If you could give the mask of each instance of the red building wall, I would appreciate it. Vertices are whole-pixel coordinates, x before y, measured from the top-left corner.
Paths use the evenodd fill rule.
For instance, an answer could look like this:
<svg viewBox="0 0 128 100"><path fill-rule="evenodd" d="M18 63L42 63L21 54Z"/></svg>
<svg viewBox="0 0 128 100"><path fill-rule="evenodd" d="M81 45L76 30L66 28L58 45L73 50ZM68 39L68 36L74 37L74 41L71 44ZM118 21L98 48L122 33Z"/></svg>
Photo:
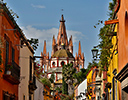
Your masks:
<svg viewBox="0 0 128 100"><path fill-rule="evenodd" d="M11 22L15 20L11 19L13 20L10 20L10 18L3 8L4 6L6 9L5 5L0 4L1 7L0 8L1 12L2 11L4 12L0 14L0 37L2 41L3 47L5 47L1 49L2 51L2 61L3 59L2 65L0 65L3 69L3 71L4 72L0 73L0 100L3 100L3 96L4 92L5 92L11 96L14 96L17 100L18 96L18 84L14 84L16 83L12 84L10 81L6 80L3 76L5 75L4 71L5 73L5 67L6 51L6 41L10 42L9 43L9 55L8 62L12 62L12 47L13 47L15 51L14 61L18 66L19 64L19 57L20 47L15 45L19 45L20 43L20 35L17 29L16 31L13 30L9 30L7 29L12 29L16 28L16 25L14 25L14 22Z"/></svg>

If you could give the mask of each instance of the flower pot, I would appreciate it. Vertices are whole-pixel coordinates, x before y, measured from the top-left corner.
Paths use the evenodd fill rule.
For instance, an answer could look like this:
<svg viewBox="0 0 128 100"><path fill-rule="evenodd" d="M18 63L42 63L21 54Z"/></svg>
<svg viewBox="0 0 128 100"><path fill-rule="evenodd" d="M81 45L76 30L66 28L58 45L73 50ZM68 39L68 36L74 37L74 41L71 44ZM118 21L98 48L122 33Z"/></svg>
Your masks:
<svg viewBox="0 0 128 100"><path fill-rule="evenodd" d="M11 71L9 70L7 70L6 74L9 75L11 75Z"/></svg>

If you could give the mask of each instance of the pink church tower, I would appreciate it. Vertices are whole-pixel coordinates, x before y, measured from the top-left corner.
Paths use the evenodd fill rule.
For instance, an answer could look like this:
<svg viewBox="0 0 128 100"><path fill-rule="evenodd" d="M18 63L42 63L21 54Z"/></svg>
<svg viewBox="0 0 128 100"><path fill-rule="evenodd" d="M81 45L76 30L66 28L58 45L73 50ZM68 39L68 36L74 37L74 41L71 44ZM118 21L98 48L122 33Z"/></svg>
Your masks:
<svg viewBox="0 0 128 100"><path fill-rule="evenodd" d="M59 30L57 38L57 40L56 40L54 35L53 34L52 45L52 50L50 59L49 57L49 53L47 53L46 48L46 41L44 41L44 48L43 53L41 53L42 58L40 60L41 65L44 69L44 70L47 74L47 76L49 79L53 71L55 74L55 84L57 84L57 86L61 86L62 84L62 63L66 64L71 63L73 63L73 66L76 67L77 67L77 71L81 70L80 69L80 68L84 68L84 53L81 52L81 44L79 40L79 44L78 55L77 52L74 58L73 53L73 47L72 34L70 38L69 37L69 42L68 40L66 31L65 22L63 15L61 17L60 23Z"/></svg>

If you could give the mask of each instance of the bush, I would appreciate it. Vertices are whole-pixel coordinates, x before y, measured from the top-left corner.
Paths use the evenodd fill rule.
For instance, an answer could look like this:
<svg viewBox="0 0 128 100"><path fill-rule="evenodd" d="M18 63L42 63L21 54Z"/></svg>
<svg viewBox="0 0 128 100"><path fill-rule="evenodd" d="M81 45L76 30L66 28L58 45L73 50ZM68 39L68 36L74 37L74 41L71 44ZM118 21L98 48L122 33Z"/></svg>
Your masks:
<svg viewBox="0 0 128 100"><path fill-rule="evenodd" d="M41 79L40 79L43 84L49 86L47 87L51 87L51 83L49 79L45 78Z"/></svg>

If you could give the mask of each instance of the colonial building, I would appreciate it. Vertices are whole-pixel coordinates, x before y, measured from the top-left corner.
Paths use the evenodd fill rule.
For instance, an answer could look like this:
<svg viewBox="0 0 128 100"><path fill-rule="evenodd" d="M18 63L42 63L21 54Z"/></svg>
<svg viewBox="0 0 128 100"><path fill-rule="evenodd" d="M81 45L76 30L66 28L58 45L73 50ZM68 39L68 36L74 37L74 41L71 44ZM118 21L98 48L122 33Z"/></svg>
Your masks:
<svg viewBox="0 0 128 100"><path fill-rule="evenodd" d="M118 47L118 68L115 68L115 70L113 70L115 75L116 80L120 81L119 82L119 100L128 100L128 4L127 0L117 0L116 6L115 7L114 16L113 20L106 21L105 23L106 25L109 24L117 24L117 37L118 43L117 41Z"/></svg>
<svg viewBox="0 0 128 100"><path fill-rule="evenodd" d="M51 57L49 57L49 52L46 51L46 41L44 41L44 46L43 53L41 53L42 58L40 60L41 66L45 69L43 70L47 73L47 77L50 78L52 72L56 73L55 74L55 83L59 85L61 85L62 81L62 66L63 64L72 63L73 65L73 66L77 67L77 71L79 71L80 68L84 68L84 53L81 52L81 45L79 41L79 45L78 54L77 52L74 58L73 53L73 46L72 35L69 40L68 42L68 39L66 31L65 22L63 15L61 17L59 30L57 38L57 40L56 40L54 35L53 37L52 44L52 48Z"/></svg>
<svg viewBox="0 0 128 100"><path fill-rule="evenodd" d="M14 18L6 6L6 4L2 2L0 2L0 40L1 38L3 48L0 48L1 52L2 60L0 68L2 68L2 72L0 74L0 100L18 100L18 86L20 82L20 69L19 62L20 46L20 39L22 36L22 32L14 19Z"/></svg>
<svg viewBox="0 0 128 100"><path fill-rule="evenodd" d="M19 96L18 100L34 100L34 90L38 89L37 88L36 83L36 78L34 74L34 58L33 60L34 51L32 47L28 41L27 43L27 38L23 35L21 39L22 41L22 48L20 48L20 58L19 56L20 60L20 68L21 66L20 71L20 77L21 77L19 86L18 90L18 94Z"/></svg>

